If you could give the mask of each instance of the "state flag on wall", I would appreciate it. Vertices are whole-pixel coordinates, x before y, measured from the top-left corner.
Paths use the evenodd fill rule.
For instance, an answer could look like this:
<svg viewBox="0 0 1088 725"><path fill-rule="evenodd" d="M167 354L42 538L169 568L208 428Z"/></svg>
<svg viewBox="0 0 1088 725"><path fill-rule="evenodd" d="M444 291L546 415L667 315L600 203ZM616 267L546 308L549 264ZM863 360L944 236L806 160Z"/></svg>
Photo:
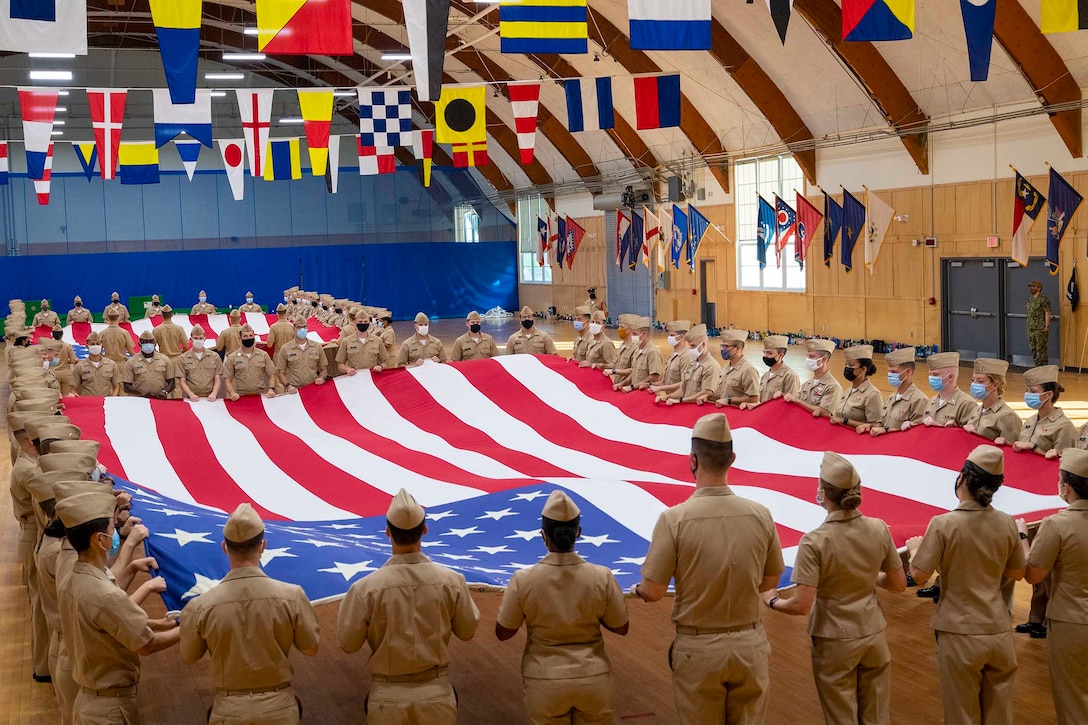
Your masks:
<svg viewBox="0 0 1088 725"><path fill-rule="evenodd" d="M842 21L843 39L849 41L892 41L909 39L913 37L915 6L914 0L842 0Z"/></svg>
<svg viewBox="0 0 1088 725"><path fill-rule="evenodd" d="M488 164L489 160L486 141L481 142L462 144L453 143L452 148L453 166L457 168L466 168L476 166L483 166Z"/></svg>
<svg viewBox="0 0 1088 725"><path fill-rule="evenodd" d="M295 138L271 140L266 147L263 179L267 181L288 180L302 179L300 148L300 138Z"/></svg>
<svg viewBox="0 0 1088 725"><path fill-rule="evenodd" d="M775 251L777 267L781 267L782 250L795 238L797 217L796 211L783 200L775 194L776 219L775 238Z"/></svg>
<svg viewBox="0 0 1088 725"><path fill-rule="evenodd" d="M679 74L664 75L644 76L634 78L634 87L636 111L636 130L644 130L680 126L681 95Z"/></svg>
<svg viewBox="0 0 1088 725"><path fill-rule="evenodd" d="M1084 198L1052 167L1050 171L1047 207L1047 266L1051 275L1057 274L1059 263L1059 245L1073 217Z"/></svg>
<svg viewBox="0 0 1088 725"><path fill-rule="evenodd" d="M1015 172L1015 188L1013 218L1013 228L1010 257L1021 266L1027 266L1029 260L1027 236L1030 232L1046 201L1039 191L1018 172Z"/></svg>
<svg viewBox="0 0 1088 725"><path fill-rule="evenodd" d="M421 102L432 101L440 94L444 72L444 64L450 7L450 0L402 0L403 12L412 64L417 96Z"/></svg>
<svg viewBox="0 0 1088 725"><path fill-rule="evenodd" d="M328 148L334 97L332 89L298 89L297 93L305 129L312 176L324 176L328 161Z"/></svg>
<svg viewBox="0 0 1088 725"><path fill-rule="evenodd" d="M706 50L711 48L711 0L628 0L629 13L630 47L636 50Z"/></svg>
<svg viewBox="0 0 1088 725"><path fill-rule="evenodd" d="M41 177L33 180L37 201L40 206L45 206L49 204L50 199L51 179L51 175L53 160L54 145L51 143L48 147Z"/></svg>
<svg viewBox="0 0 1088 725"><path fill-rule="evenodd" d="M588 49L587 0L500 0L499 19L500 48L502 53L539 54L586 54Z"/></svg>
<svg viewBox="0 0 1088 725"><path fill-rule="evenodd" d="M540 82L535 80L530 82L508 83L507 88L514 118L521 163L527 165L533 163L539 104Z"/></svg>
<svg viewBox="0 0 1088 725"><path fill-rule="evenodd" d="M98 153L101 176L103 180L112 180L116 175L118 163L118 150L120 142L127 97L127 90L103 89L87 89L87 93L93 130Z"/></svg>
<svg viewBox="0 0 1088 725"><path fill-rule="evenodd" d="M794 256L802 270L807 257L809 246L817 228L823 218L823 214L805 197L796 191L797 230L794 245Z"/></svg>
<svg viewBox="0 0 1088 725"><path fill-rule="evenodd" d="M244 197L244 153L243 148L245 143L243 139L219 139L218 143L226 175L235 201L241 201Z"/></svg>
<svg viewBox="0 0 1088 725"><path fill-rule="evenodd" d="M544 267L545 262L545 255L548 250L549 240L549 227L548 222L538 216L537 221L538 264L538 266Z"/></svg>
<svg viewBox="0 0 1088 725"><path fill-rule="evenodd" d="M706 233L711 227L709 220L690 203L688 207L689 223L690 226L686 253L686 259L692 272L695 268L695 259L700 245Z"/></svg>
<svg viewBox="0 0 1088 725"><path fill-rule="evenodd" d="M265 152L268 142L270 127L270 120L274 89L238 89L236 93L248 156L251 176L258 177L263 176L265 165Z"/></svg>
<svg viewBox="0 0 1088 725"><path fill-rule="evenodd" d="M87 55L87 19L86 0L4 0L0 5L0 50L24 53L37 52L66 53L80 55Z"/></svg>
<svg viewBox="0 0 1088 725"><path fill-rule="evenodd" d="M1041 20L1040 25L1042 33L1052 33L1069 32L1088 29L1088 7L1083 0L1041 0Z"/></svg>
<svg viewBox="0 0 1088 725"><path fill-rule="evenodd" d="M993 34L997 0L959 0L965 32L971 81L987 81L992 48Z"/></svg>
<svg viewBox="0 0 1088 725"><path fill-rule="evenodd" d="M359 169L360 175L374 175L394 173L395 169L395 156L393 147L383 147L363 146L357 137L357 147L359 162Z"/></svg>
<svg viewBox="0 0 1088 725"><path fill-rule="evenodd" d="M211 89L202 89L195 91L195 99L193 103L180 104L172 102L169 89L153 89L155 140L156 147L161 147L183 133L211 148L213 144L211 112Z"/></svg>
<svg viewBox="0 0 1088 725"><path fill-rule="evenodd" d="M192 181L198 162L200 150L202 145L201 142L189 139L174 139L174 145L181 159L183 167L189 180Z"/></svg>
<svg viewBox="0 0 1088 725"><path fill-rule="evenodd" d="M121 144L119 149L120 183L124 185L137 185L156 184L160 183L159 155L158 149L154 142L127 142Z"/></svg>
<svg viewBox="0 0 1088 725"><path fill-rule="evenodd" d="M758 201L756 246L757 258L760 269L765 269L767 252L775 237L775 232L777 228L776 213L775 208L759 194Z"/></svg>
<svg viewBox="0 0 1088 725"><path fill-rule="evenodd" d="M834 252L834 243L840 232L843 222L843 207L824 190L824 215L826 220L824 228L823 249L824 265L830 268Z"/></svg>
<svg viewBox="0 0 1088 725"><path fill-rule="evenodd" d="M615 242L616 266L621 268L623 260L627 257L631 243L631 220L622 210L618 210L617 214L616 237Z"/></svg>
<svg viewBox="0 0 1088 725"><path fill-rule="evenodd" d="M195 99L198 53L200 45L200 31L202 11L202 0L150 0L151 13L156 32L161 58L166 77L171 99L175 103L193 103Z"/></svg>
<svg viewBox="0 0 1088 725"><path fill-rule="evenodd" d="M563 81L566 101L568 131L573 132L614 128L614 109L612 97L611 77L589 78L571 79Z"/></svg>
<svg viewBox="0 0 1088 725"><path fill-rule="evenodd" d="M256 0L258 51L274 55L354 55L352 32L351 0Z"/></svg>
<svg viewBox="0 0 1088 725"><path fill-rule="evenodd" d="M651 247L660 244L661 223L657 216L644 206L643 208L644 220L644 234L641 249L641 258L644 265L650 267L650 255Z"/></svg>
<svg viewBox="0 0 1088 725"><path fill-rule="evenodd" d="M842 237L840 248L841 254L841 262L848 272L852 271L852 257L855 244L865 229L866 221L866 207L848 191L843 189L843 214Z"/></svg>
<svg viewBox="0 0 1088 725"><path fill-rule="evenodd" d="M435 105L436 125L436 141L441 144L465 144L486 142L486 86L446 86L442 87L441 96Z"/></svg>
<svg viewBox="0 0 1088 725"><path fill-rule="evenodd" d="M557 214L556 218L557 240L555 244L557 266L563 268L567 253L567 243L566 218Z"/></svg>
<svg viewBox="0 0 1088 725"><path fill-rule="evenodd" d="M689 233L688 218L687 214L678 206L674 204L672 214L671 262L676 270L680 269L681 258L683 250L687 246Z"/></svg>
<svg viewBox="0 0 1088 725"><path fill-rule="evenodd" d="M895 213L894 209L866 187L865 258L865 265L871 275L875 273L875 266Z"/></svg>
<svg viewBox="0 0 1088 725"><path fill-rule="evenodd" d="M0 185L8 185L9 181L9 167L8 142L4 141L0 141Z"/></svg>
<svg viewBox="0 0 1088 725"><path fill-rule="evenodd" d="M568 269L572 269L574 260L579 248L585 234L585 229L575 220L567 216L566 221L566 233L567 241L566 260Z"/></svg>
<svg viewBox="0 0 1088 725"><path fill-rule="evenodd" d="M631 242L627 264L629 270L636 272L640 256L643 256L645 228L645 224L643 219L637 212L631 211ZM648 250L645 254L648 256Z"/></svg>
<svg viewBox="0 0 1088 725"><path fill-rule="evenodd" d="M88 182L92 180L95 173L98 156L96 145L92 142L72 142L72 148L83 170Z"/></svg>
<svg viewBox="0 0 1088 725"><path fill-rule="evenodd" d="M54 89L19 88L18 93L22 118L23 134L28 174L31 179L42 179L45 170L46 159L52 148L52 134L59 91Z"/></svg>

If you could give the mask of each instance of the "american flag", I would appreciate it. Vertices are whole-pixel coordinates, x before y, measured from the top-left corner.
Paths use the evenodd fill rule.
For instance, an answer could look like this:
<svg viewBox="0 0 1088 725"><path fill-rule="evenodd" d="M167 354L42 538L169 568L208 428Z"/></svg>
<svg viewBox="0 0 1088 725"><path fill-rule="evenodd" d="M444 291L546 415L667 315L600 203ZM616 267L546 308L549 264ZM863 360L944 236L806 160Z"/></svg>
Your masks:
<svg viewBox="0 0 1088 725"><path fill-rule="evenodd" d="M313 600L333 599L388 557L383 517L391 497L403 486L427 508L429 533L424 539L426 555L463 573L470 582L503 587L515 570L535 563L545 553L538 537L543 500L556 486L566 490L583 510L581 553L613 570L622 587L635 582L659 513L690 496L694 484L688 467L691 425L713 407L658 407L647 394L614 394L607 378L553 356L520 355L454 364L425 363L420 367L346 377L273 399L247 398L232 404L117 398L72 398L67 411L86 437L104 442L99 460L121 479L135 483L135 511L153 531L148 546L166 575L172 607L205 589L225 574L227 564L218 547L225 515L242 501L252 503L269 525L265 565L270 575L302 585ZM798 407L777 400L748 412L728 410L738 459L728 477L733 491L770 507L789 565L802 534L819 526L826 514L814 501L823 449L844 453L858 469L864 485L864 513L886 520L897 544L924 531L930 517L956 507L953 483L965 457L982 439L958 430L918 428L873 440L813 418ZM1006 484L993 499L996 508L1034 520L1063 505L1054 493L1058 463L1006 449Z"/></svg>

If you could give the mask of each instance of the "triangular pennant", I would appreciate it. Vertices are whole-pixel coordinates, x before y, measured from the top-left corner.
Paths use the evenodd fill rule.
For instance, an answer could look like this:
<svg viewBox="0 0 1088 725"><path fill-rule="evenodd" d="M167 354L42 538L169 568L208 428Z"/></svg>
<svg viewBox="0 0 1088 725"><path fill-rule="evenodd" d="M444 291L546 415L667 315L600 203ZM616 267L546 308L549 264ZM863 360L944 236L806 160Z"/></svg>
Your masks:
<svg viewBox="0 0 1088 725"><path fill-rule="evenodd" d="M421 129L413 132L413 141L414 153L416 160L422 162L423 182L425 187L429 187L431 183L431 175L433 163L432 157L433 151L434 129Z"/></svg>
<svg viewBox="0 0 1088 725"><path fill-rule="evenodd" d="M450 6L450 0L404 0L402 4L406 26L418 101L424 102L437 100L441 92Z"/></svg>
<svg viewBox="0 0 1088 725"><path fill-rule="evenodd" d="M120 142L127 95L127 90L99 89L88 89L87 93L96 145L98 150L99 163L102 179L110 180L116 177L118 164L118 150Z"/></svg>
<svg viewBox="0 0 1088 725"><path fill-rule="evenodd" d="M767 0L768 8L778 34L783 45L785 45L787 32L792 12L793 0Z"/></svg>
<svg viewBox="0 0 1088 725"><path fill-rule="evenodd" d="M535 81L521 83L510 83L507 87L513 113L521 163L527 165L533 163L539 103L540 81Z"/></svg>
<svg viewBox="0 0 1088 725"><path fill-rule="evenodd" d="M244 141L240 139L219 139L218 143L226 175L229 182L234 200L241 201L244 197L244 156L243 149Z"/></svg>
<svg viewBox="0 0 1088 725"><path fill-rule="evenodd" d="M339 162L341 135L330 136L328 148L328 162L325 176L326 180L327 191L332 194L336 194L338 190Z"/></svg>
<svg viewBox="0 0 1088 725"><path fill-rule="evenodd" d="M95 168L98 161L98 152L95 143L91 142L73 142L72 147L89 183L95 175Z"/></svg>
<svg viewBox="0 0 1088 725"><path fill-rule="evenodd" d="M265 149L268 143L271 113L274 89L244 90L240 89L236 91L249 162L251 176L260 177L264 174Z"/></svg>
<svg viewBox="0 0 1088 725"><path fill-rule="evenodd" d="M174 139L174 145L179 155L189 180L192 181L196 169L200 151L202 144L198 141L192 140Z"/></svg>
<svg viewBox="0 0 1088 725"><path fill-rule="evenodd" d="M20 88L18 92L22 118L23 134L28 176L32 179L41 179L45 173L46 159L52 148L52 134L59 91L51 89Z"/></svg>
<svg viewBox="0 0 1088 725"><path fill-rule="evenodd" d="M171 99L170 92L166 89L153 89L155 136L156 147L161 147L183 133L211 148L213 144L212 135L211 106L211 90L201 89L195 92L195 102L187 104L176 104Z"/></svg>
<svg viewBox="0 0 1088 725"><path fill-rule="evenodd" d="M33 180L37 199L39 205L44 206L49 204L54 145L49 143L46 153L41 178Z"/></svg>
<svg viewBox="0 0 1088 725"><path fill-rule="evenodd" d="M961 13L964 25L969 63L971 80L975 82L987 81L991 55L997 0L960 0Z"/></svg>
<svg viewBox="0 0 1088 725"><path fill-rule="evenodd" d="M8 142L4 141L0 141L0 185L8 185L9 181L9 167Z"/></svg>
<svg viewBox="0 0 1088 725"><path fill-rule="evenodd" d="M328 148L334 97L332 89L298 89L298 97L305 130L312 175L317 176L324 176L328 160Z"/></svg>
<svg viewBox="0 0 1088 725"><path fill-rule="evenodd" d="M200 45L200 30L202 11L202 0L150 0L151 13L157 36L160 53L171 100L179 104L190 104L195 102L198 53Z"/></svg>

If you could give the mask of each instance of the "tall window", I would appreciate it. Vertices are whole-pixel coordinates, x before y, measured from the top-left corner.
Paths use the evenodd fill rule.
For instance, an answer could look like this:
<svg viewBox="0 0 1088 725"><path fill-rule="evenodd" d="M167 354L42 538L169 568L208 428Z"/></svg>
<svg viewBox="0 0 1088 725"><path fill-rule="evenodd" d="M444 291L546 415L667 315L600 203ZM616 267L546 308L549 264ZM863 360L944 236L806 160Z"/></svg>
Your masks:
<svg viewBox="0 0 1088 725"><path fill-rule="evenodd" d="M792 245L783 249L781 267L776 264L773 239L766 253L766 267L761 270L758 263L757 240L758 193L773 206L775 193L791 206L795 206L795 190L804 194L804 181L801 169L790 155L737 162L735 166L735 194L737 229L737 283L739 289L774 291L805 291L805 273L794 259Z"/></svg>
<svg viewBox="0 0 1088 725"><path fill-rule="evenodd" d="M550 284L552 280L550 264L539 265L538 219L548 221L549 207L541 196L518 198L518 229L520 280L524 283L533 283Z"/></svg>
<svg viewBox="0 0 1088 725"><path fill-rule="evenodd" d="M470 205L459 205L454 209L456 242L477 243L480 241L479 229L479 216L475 209Z"/></svg>

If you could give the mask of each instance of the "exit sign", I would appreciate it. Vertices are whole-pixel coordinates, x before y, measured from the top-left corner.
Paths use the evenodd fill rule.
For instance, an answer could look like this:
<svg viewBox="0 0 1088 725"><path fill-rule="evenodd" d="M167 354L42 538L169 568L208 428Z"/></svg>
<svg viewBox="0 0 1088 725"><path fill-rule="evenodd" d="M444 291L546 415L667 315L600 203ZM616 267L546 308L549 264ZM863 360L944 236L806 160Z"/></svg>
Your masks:
<svg viewBox="0 0 1088 725"><path fill-rule="evenodd" d="M988 248L997 248L999 243L999 236L988 236L986 242Z"/></svg>

